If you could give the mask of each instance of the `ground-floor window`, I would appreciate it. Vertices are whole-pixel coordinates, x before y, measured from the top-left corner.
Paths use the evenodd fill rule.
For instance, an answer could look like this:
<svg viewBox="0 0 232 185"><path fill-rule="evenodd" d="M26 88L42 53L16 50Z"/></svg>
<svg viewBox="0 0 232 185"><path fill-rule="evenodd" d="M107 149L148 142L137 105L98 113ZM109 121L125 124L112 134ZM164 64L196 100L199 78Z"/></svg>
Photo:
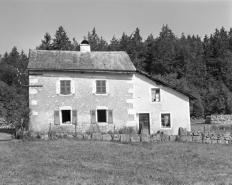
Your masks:
<svg viewBox="0 0 232 185"><path fill-rule="evenodd" d="M64 107L60 107L59 110L54 110L54 125L58 125L63 124L63 125L72 124L77 124L78 120L77 117L78 119L77 113L77 109L74 109L70 106L62 106Z"/></svg>
<svg viewBox="0 0 232 185"><path fill-rule="evenodd" d="M62 120L61 119L62 124L71 124L71 110L61 110L61 118Z"/></svg>
<svg viewBox="0 0 232 185"><path fill-rule="evenodd" d="M111 110L100 108L101 109L91 110L90 109L91 122L92 124L97 123L107 123L112 124L113 122L113 110Z"/></svg>
<svg viewBox="0 0 232 185"><path fill-rule="evenodd" d="M97 122L107 122L107 113L106 115L107 110L102 109L98 109L100 110L97 110Z"/></svg>
<svg viewBox="0 0 232 185"><path fill-rule="evenodd" d="M170 113L162 113L161 116L161 127L164 128L171 128L171 118Z"/></svg>

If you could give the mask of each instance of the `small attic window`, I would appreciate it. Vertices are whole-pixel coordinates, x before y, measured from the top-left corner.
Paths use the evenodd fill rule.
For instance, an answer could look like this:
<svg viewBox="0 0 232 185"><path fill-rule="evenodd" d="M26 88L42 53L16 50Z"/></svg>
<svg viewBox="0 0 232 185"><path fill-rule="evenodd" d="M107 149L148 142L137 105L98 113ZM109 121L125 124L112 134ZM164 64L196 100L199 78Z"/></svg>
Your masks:
<svg viewBox="0 0 232 185"><path fill-rule="evenodd" d="M83 44L88 44L90 43L86 40L84 40L80 43Z"/></svg>

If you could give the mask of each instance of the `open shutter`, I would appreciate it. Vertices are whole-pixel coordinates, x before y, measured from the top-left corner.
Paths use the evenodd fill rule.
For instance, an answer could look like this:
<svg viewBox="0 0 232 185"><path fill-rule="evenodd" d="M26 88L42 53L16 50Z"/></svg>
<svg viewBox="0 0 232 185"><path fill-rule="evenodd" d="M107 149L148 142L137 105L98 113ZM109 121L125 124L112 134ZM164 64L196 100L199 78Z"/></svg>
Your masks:
<svg viewBox="0 0 232 185"><path fill-rule="evenodd" d="M108 95L109 91L109 83L110 82L106 81L106 92Z"/></svg>
<svg viewBox="0 0 232 185"><path fill-rule="evenodd" d="M60 123L60 121L59 110L55 110L54 113L54 125L59 125Z"/></svg>
<svg viewBox="0 0 232 185"><path fill-rule="evenodd" d="M92 86L92 92L93 94L96 93L96 81L94 79L92 84L93 88Z"/></svg>
<svg viewBox="0 0 232 185"><path fill-rule="evenodd" d="M75 123L77 124L77 110L72 110L72 124L76 124Z"/></svg>
<svg viewBox="0 0 232 185"><path fill-rule="evenodd" d="M91 121L91 125L92 124L96 123L96 111L94 110L90 110Z"/></svg>
<svg viewBox="0 0 232 185"><path fill-rule="evenodd" d="M75 94L75 81L73 80L71 80L71 94Z"/></svg>
<svg viewBox="0 0 232 185"><path fill-rule="evenodd" d="M59 79L56 83L56 94L60 94L60 82Z"/></svg>
<svg viewBox="0 0 232 185"><path fill-rule="evenodd" d="M111 124L113 123L113 110L108 110L108 123Z"/></svg>

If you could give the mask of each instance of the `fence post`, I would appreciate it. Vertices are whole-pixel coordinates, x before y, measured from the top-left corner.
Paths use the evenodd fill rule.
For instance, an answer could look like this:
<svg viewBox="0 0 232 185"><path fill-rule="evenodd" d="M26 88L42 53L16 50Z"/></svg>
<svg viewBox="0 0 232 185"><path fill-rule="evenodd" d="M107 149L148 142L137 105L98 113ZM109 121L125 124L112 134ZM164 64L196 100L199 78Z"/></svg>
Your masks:
<svg viewBox="0 0 232 185"><path fill-rule="evenodd" d="M51 141L51 123L50 121L49 132L49 138Z"/></svg>
<svg viewBox="0 0 232 185"><path fill-rule="evenodd" d="M24 141L24 130L23 123L24 119L22 117L21 120L21 125L22 135L23 143Z"/></svg>
<svg viewBox="0 0 232 185"><path fill-rule="evenodd" d="M77 122L75 120L75 138L77 138Z"/></svg>

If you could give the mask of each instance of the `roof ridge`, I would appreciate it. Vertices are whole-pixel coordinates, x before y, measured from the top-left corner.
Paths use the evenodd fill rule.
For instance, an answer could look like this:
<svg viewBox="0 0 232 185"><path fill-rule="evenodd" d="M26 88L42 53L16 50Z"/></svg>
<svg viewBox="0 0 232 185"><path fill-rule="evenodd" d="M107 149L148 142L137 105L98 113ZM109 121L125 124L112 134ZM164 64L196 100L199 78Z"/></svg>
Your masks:
<svg viewBox="0 0 232 185"><path fill-rule="evenodd" d="M31 51L35 51L50 52L74 52L83 53L80 51L76 51L62 50L44 50L30 49ZM126 53L126 51L92 51L88 53L119 53L123 52Z"/></svg>

